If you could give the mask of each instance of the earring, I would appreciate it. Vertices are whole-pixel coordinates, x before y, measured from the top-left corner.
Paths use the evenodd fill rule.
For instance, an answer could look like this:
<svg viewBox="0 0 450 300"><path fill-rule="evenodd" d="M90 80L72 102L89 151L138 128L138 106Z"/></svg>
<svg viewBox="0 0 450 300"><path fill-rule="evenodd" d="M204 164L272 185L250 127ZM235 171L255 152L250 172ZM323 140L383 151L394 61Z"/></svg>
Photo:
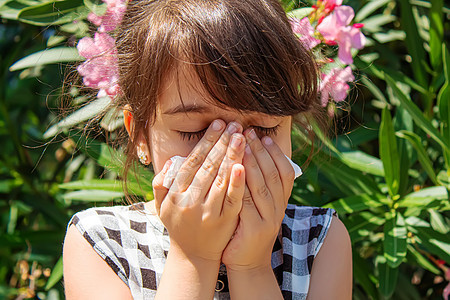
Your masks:
<svg viewBox="0 0 450 300"><path fill-rule="evenodd" d="M148 159L147 156L143 150L142 149L138 149L137 152L138 157L141 163L145 165L149 164L148 163Z"/></svg>

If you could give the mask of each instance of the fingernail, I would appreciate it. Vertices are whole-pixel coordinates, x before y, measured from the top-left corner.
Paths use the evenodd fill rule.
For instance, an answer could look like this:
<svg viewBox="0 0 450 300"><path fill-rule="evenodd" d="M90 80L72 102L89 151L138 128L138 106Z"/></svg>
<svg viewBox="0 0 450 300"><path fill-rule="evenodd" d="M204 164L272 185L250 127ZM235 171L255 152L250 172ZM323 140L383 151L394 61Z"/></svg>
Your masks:
<svg viewBox="0 0 450 300"><path fill-rule="evenodd" d="M222 122L221 122L217 120L215 120L212 125L212 129L216 131L220 131L222 128Z"/></svg>
<svg viewBox="0 0 450 300"><path fill-rule="evenodd" d="M234 123L230 123L228 126L228 130L227 128L228 133L232 134L237 132L238 128L237 127Z"/></svg>
<svg viewBox="0 0 450 300"><path fill-rule="evenodd" d="M264 144L268 146L272 144L273 142L273 141L270 137L266 136L265 138L264 136Z"/></svg>
<svg viewBox="0 0 450 300"><path fill-rule="evenodd" d="M239 136L233 135L231 141L231 146L233 149L237 149L241 144L242 143L242 139Z"/></svg>
<svg viewBox="0 0 450 300"><path fill-rule="evenodd" d="M254 129L251 129L249 133L248 132L248 137L252 140L256 139L256 137L257 137L255 132Z"/></svg>
<svg viewBox="0 0 450 300"><path fill-rule="evenodd" d="M251 150L248 144L245 146L245 151L247 154L251 154Z"/></svg>

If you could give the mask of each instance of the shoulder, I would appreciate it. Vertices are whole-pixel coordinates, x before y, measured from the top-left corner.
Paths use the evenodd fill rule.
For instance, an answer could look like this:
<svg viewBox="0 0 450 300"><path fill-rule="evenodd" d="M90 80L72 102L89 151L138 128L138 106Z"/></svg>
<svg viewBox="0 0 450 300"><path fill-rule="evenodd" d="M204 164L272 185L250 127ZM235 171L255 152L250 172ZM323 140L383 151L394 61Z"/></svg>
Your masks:
<svg viewBox="0 0 450 300"><path fill-rule="evenodd" d="M329 229L322 246L315 259L312 267L310 287L310 291L308 297L309 300L314 299L325 299L329 298L346 300L352 298L352 254L351 241L347 230L344 224L335 216L333 215Z"/></svg>
<svg viewBox="0 0 450 300"><path fill-rule="evenodd" d="M127 286L98 254L93 249L89 243L75 227L76 226L70 225L67 231L64 243L63 252L63 270L66 298L69 299L131 299L130 291Z"/></svg>
<svg viewBox="0 0 450 300"><path fill-rule="evenodd" d="M300 206L289 204L287 207L282 227L283 237L286 237L295 244L302 244L307 245L307 256L311 255L315 257L321 248L330 228L333 217L336 213L333 209L305 206Z"/></svg>
<svg viewBox="0 0 450 300"><path fill-rule="evenodd" d="M68 297L80 298L84 295L90 295L89 299L97 292L105 291L110 292L115 296L110 299L130 298L123 295L130 296L129 282L130 272L133 268L129 255L133 258L137 256L136 264L150 261L149 244L156 244L157 230L161 225L155 220L156 216L146 214L143 210L143 204L129 206L121 206L93 208L76 213L70 220L64 244L63 258L66 293ZM118 290L108 289L107 286L116 286ZM105 298L104 292L100 298ZM144 240L144 236L150 238Z"/></svg>

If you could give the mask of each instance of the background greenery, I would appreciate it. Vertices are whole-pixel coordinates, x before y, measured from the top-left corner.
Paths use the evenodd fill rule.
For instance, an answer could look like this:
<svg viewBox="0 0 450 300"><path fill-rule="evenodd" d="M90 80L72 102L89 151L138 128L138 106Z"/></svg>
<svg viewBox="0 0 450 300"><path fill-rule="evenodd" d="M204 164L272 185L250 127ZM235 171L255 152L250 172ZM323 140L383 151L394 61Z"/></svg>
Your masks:
<svg viewBox="0 0 450 300"><path fill-rule="evenodd" d="M442 292L447 283L443 274L450 265L450 215L449 210L450 166L450 57L448 47L450 10L442 0L422 1L365 0L343 2L356 10L355 22L364 22L363 32L368 38L368 45L359 53L354 62L357 78L346 106L329 108L336 117L336 135L321 138L324 145L294 187L293 200L296 204L332 207L336 209L351 234L354 259L354 299L442 299ZM90 26L85 19L89 11L101 12L105 8L92 0L5 0L0 3L0 115L0 298L13 299L37 298L42 299L63 299L61 249L67 222L73 213L91 206L121 203L123 194L119 176L121 148L106 145L105 136L117 141L121 122L105 98L89 102L88 94L74 85L62 90L63 75L73 71L73 62L81 60L74 48L78 39L89 34ZM133 172L140 174L140 186L133 180L130 187L139 197L151 199L151 172L138 167ZM99 130L98 134L82 135L85 122L105 110L105 115L90 122ZM74 113L61 120L61 99L66 99ZM287 12L301 7L297 1L283 0ZM303 162L308 149L294 152L294 161ZM294 131L294 141L300 145L305 139L300 132Z"/></svg>

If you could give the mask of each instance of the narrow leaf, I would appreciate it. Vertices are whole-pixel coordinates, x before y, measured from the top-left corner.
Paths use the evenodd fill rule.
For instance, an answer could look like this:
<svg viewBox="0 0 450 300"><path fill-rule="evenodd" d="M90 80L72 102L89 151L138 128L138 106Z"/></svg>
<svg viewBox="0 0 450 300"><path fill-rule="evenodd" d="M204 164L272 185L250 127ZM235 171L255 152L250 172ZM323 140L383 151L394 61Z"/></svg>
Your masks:
<svg viewBox="0 0 450 300"><path fill-rule="evenodd" d="M45 287L46 292L47 291L49 290L62 279L63 273L63 263L62 256L61 256L53 268L50 276Z"/></svg>
<svg viewBox="0 0 450 300"><path fill-rule="evenodd" d="M401 263L403 259L406 255L406 248L407 244L406 242L407 232L404 221L403 217L400 213L396 213L393 217L388 220L387 221L384 227L384 255L390 267L397 268Z"/></svg>
<svg viewBox="0 0 450 300"><path fill-rule="evenodd" d="M79 190L81 191L77 191L69 192L63 195L64 200L74 200L92 202L106 202L111 201L125 197L123 192L108 191L102 190Z"/></svg>
<svg viewBox="0 0 450 300"><path fill-rule="evenodd" d="M430 37L429 45L430 47L430 60L434 71L439 72L442 68L442 63L441 59L442 55L442 43L444 35L444 30L443 11L442 13L443 5L443 0L431 0L430 18L429 16L430 24L430 31L429 29Z"/></svg>
<svg viewBox="0 0 450 300"><path fill-rule="evenodd" d="M419 136L413 132L402 130L403 131L397 132L397 136L404 139L408 140L417 152L419 161L426 172L435 185L439 185L436 175L433 168L433 164L426 151L423 145Z"/></svg>
<svg viewBox="0 0 450 300"><path fill-rule="evenodd" d="M411 99L402 92L396 85L395 81L387 74L385 74L386 81L392 89L394 93L397 97L401 104L411 115L416 124L433 138L437 142L443 147L449 149L450 145L448 141L445 141L441 135L436 128L432 125L430 121L426 119L421 111L417 106L417 105L413 103Z"/></svg>
<svg viewBox="0 0 450 300"><path fill-rule="evenodd" d="M390 298L394 291L397 284L398 276L398 268L393 268L389 266L385 259L379 259L377 266L378 271L379 285L379 290L385 298Z"/></svg>
<svg viewBox="0 0 450 300"><path fill-rule="evenodd" d="M325 207L333 208L339 213L337 214L353 213L383 205L382 199L385 198L381 195L376 195L362 194L340 199L327 204Z"/></svg>
<svg viewBox="0 0 450 300"><path fill-rule="evenodd" d="M388 186L389 192L392 197L398 194L399 187L400 173L400 169L396 139L391 117L389 110L385 108L382 113L382 118L380 126L379 137L380 157L383 163L386 182Z"/></svg>
<svg viewBox="0 0 450 300"><path fill-rule="evenodd" d="M450 81L450 54L444 42L442 48L443 61L445 82L438 94L437 99L438 106L439 110L440 122L440 130L444 140L450 145ZM450 151L449 147L443 147L444 156L448 175L450 176Z"/></svg>
<svg viewBox="0 0 450 300"><path fill-rule="evenodd" d="M58 63L67 62L81 61L85 59L79 55L77 49L73 47L60 47L48 49L34 53L26 57L21 59L13 64L9 69L11 72L31 67L35 67L37 66Z"/></svg>
<svg viewBox="0 0 450 300"><path fill-rule="evenodd" d="M52 126L44 133L43 138L47 139L54 136L58 134L63 130L88 120L99 115L108 108L111 103L111 98L107 97L103 97L95 100L79 109L56 124Z"/></svg>

